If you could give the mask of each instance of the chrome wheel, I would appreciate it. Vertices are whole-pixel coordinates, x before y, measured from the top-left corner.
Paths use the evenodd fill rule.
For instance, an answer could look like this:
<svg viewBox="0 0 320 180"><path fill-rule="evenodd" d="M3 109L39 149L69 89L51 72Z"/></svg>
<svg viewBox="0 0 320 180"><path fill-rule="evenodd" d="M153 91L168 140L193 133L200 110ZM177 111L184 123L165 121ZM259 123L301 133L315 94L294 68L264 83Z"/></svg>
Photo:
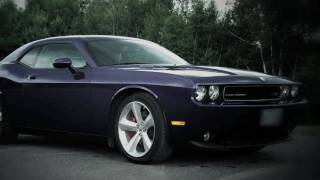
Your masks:
<svg viewBox="0 0 320 180"><path fill-rule="evenodd" d="M153 116L151 112L147 106L141 102L137 101L133 101L124 106L120 114L118 124L118 134L120 142L122 146L126 153L133 157L141 157L145 155L145 154L149 152L153 144L155 133L155 125Z"/></svg>

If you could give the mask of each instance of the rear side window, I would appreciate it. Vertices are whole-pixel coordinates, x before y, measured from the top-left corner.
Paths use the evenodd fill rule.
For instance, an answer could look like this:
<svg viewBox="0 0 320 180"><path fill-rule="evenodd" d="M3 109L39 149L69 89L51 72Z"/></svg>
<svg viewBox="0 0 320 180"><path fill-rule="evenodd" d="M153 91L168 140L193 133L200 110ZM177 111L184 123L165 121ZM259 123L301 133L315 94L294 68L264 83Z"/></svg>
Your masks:
<svg viewBox="0 0 320 180"><path fill-rule="evenodd" d="M30 67L34 67L35 65L35 63L40 52L41 48L42 47L36 47L32 49L23 56L20 60L21 63L26 65Z"/></svg>
<svg viewBox="0 0 320 180"><path fill-rule="evenodd" d="M84 67L86 66L86 62L80 53L77 48L70 44L50 44L44 46L35 63L35 64L34 68L43 69L49 68L51 69L55 68L53 66L54 61L59 58L70 58L72 62L72 66L78 68Z"/></svg>

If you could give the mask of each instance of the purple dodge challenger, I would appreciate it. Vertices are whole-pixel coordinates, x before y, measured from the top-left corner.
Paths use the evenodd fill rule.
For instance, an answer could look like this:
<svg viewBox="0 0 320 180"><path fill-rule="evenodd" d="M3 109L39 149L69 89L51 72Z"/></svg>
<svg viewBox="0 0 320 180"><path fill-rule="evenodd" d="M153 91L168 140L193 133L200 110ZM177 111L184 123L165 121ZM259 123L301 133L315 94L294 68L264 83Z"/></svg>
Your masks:
<svg viewBox="0 0 320 180"><path fill-rule="evenodd" d="M0 142L14 142L19 134L51 135L64 134L101 138L111 146L117 146L124 156L133 162L142 163L158 162L168 158L176 146L188 143L205 148L213 148L220 147L252 151L261 149L267 145L287 140L295 125L294 119L301 107L305 102L301 92L300 84L281 78L260 73L228 68L192 65L168 50L154 43L144 40L134 38L111 36L63 36L34 41L19 48L5 58L0 65Z"/></svg>

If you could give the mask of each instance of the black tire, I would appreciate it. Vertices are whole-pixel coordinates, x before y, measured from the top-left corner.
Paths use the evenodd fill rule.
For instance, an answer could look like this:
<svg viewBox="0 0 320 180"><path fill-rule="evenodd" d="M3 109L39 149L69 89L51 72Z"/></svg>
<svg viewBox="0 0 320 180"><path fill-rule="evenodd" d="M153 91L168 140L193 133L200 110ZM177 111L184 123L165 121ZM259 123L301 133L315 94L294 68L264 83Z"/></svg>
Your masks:
<svg viewBox="0 0 320 180"><path fill-rule="evenodd" d="M5 143L5 144L9 143L13 143L17 140L18 134L14 126L13 125L5 112L5 108L0 106L1 117L0 124L0 143Z"/></svg>
<svg viewBox="0 0 320 180"><path fill-rule="evenodd" d="M172 154L173 149L169 142L169 134L167 124L162 111L159 105L156 100L152 96L147 93L136 93L130 96L129 96L122 101L117 108L116 113L114 127L115 137L116 143L118 148L127 159L135 163L143 163L141 164L150 163L154 163L163 161L167 159ZM141 157L134 157L130 155L126 152L122 146L119 138L118 129L119 119L121 112L126 105L135 101L141 102L146 105L151 112L153 116L155 129L153 143L150 149L146 154Z"/></svg>

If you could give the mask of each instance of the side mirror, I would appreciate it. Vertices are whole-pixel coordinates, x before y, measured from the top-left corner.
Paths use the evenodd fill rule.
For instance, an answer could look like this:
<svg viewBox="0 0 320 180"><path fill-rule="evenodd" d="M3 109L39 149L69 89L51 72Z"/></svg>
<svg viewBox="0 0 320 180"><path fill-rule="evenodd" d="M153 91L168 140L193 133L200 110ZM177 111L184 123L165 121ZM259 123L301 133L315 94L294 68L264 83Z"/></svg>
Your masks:
<svg viewBox="0 0 320 180"><path fill-rule="evenodd" d="M53 64L54 67L57 68L62 69L66 68L70 68L72 64L72 62L70 58L58 58L60 59L56 59Z"/></svg>
<svg viewBox="0 0 320 180"><path fill-rule="evenodd" d="M54 67L60 69L68 68L70 72L74 75L74 79L76 80L79 80L85 78L85 74L82 72L78 71L71 66L72 64L72 62L70 58L58 58L60 59L56 59L53 64Z"/></svg>

